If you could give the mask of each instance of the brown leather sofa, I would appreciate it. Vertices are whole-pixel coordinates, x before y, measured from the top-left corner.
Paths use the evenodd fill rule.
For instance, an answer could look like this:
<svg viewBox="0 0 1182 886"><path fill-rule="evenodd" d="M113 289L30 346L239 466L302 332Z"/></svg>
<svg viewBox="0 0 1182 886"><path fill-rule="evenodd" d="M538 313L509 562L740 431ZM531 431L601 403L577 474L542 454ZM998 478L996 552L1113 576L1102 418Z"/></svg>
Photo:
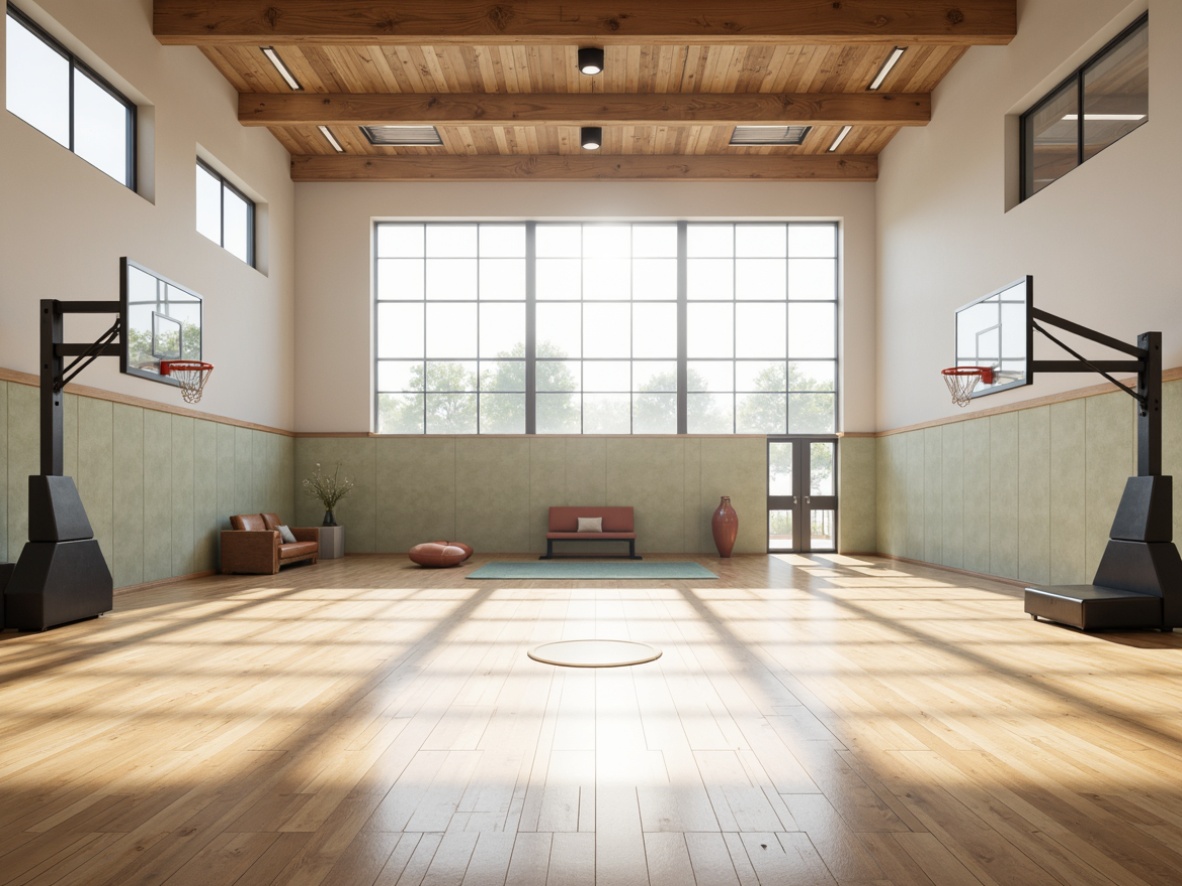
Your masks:
<svg viewBox="0 0 1182 886"><path fill-rule="evenodd" d="M290 529L297 541L284 543L278 530L282 522L276 513L233 515L230 519L232 529L221 531L221 573L276 574L283 565L309 560L313 564L317 562L319 554L319 533L316 527Z"/></svg>

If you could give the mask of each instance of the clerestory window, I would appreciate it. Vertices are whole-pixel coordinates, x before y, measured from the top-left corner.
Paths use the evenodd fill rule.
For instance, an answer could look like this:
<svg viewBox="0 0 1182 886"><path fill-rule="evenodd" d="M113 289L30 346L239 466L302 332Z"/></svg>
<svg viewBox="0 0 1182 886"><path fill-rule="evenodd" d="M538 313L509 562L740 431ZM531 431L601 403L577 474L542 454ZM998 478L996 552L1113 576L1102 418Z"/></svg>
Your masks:
<svg viewBox="0 0 1182 886"><path fill-rule="evenodd" d="M6 109L122 184L134 190L136 161L135 146L136 106L61 44L9 3L6 10Z"/></svg>

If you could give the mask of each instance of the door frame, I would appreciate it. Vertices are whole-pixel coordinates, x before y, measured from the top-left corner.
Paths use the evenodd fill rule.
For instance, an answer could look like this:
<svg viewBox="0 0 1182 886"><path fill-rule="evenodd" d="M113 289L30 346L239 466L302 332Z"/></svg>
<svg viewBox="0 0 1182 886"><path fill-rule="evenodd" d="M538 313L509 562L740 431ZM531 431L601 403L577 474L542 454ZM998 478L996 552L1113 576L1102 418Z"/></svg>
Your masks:
<svg viewBox="0 0 1182 886"><path fill-rule="evenodd" d="M838 436L834 434L768 435L766 443L767 474L765 483L768 520L764 521L767 553L808 553L812 551L811 517L814 510L828 510L833 512L833 553L838 549ZM833 494L822 496L812 495L810 482L811 444L817 442L832 443L834 455L832 472ZM771 491L771 450L773 444L792 444L792 494L772 496ZM769 524L771 511L792 511L792 548L772 551L770 545L771 536Z"/></svg>

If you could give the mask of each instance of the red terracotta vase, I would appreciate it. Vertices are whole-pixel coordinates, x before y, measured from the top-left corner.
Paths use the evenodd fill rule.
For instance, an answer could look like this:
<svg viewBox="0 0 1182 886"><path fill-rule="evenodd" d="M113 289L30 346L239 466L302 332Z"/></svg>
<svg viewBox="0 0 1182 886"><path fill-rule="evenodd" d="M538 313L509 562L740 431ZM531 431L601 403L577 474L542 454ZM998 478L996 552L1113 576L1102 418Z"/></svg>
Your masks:
<svg viewBox="0 0 1182 886"><path fill-rule="evenodd" d="M721 558L730 558L736 539L738 530L738 516L731 504L729 496L722 496L719 505L712 518L712 529L714 541Z"/></svg>

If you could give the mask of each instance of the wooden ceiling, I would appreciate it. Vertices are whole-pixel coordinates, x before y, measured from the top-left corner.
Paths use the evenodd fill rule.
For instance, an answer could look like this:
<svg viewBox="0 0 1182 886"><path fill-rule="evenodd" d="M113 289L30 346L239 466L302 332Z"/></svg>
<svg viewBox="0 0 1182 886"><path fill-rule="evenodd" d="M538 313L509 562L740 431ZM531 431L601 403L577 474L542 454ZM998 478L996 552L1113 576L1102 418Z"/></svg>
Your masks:
<svg viewBox="0 0 1182 886"><path fill-rule="evenodd" d="M240 94L239 121L246 126L266 126L292 155L292 178L297 181L662 180L751 180L874 181L878 154L902 126L925 125L931 114L930 93L970 46L1007 44L1016 33L1016 0L734 0L724 3L675 0L556 2L549 0L364 2L360 0L154 0L154 34L163 45L198 45ZM395 147L370 145L361 125L434 125L442 146ZM804 143L797 146L730 146L737 125L809 125ZM581 45L604 48L604 72L590 77L579 72L575 61ZM260 50L275 49L303 88L294 92ZM867 88L895 46L906 50L877 92ZM580 146L580 126L602 126L603 146L591 153ZM339 154L321 133L326 125L344 150ZM852 127L837 149L829 149L845 125Z"/></svg>

